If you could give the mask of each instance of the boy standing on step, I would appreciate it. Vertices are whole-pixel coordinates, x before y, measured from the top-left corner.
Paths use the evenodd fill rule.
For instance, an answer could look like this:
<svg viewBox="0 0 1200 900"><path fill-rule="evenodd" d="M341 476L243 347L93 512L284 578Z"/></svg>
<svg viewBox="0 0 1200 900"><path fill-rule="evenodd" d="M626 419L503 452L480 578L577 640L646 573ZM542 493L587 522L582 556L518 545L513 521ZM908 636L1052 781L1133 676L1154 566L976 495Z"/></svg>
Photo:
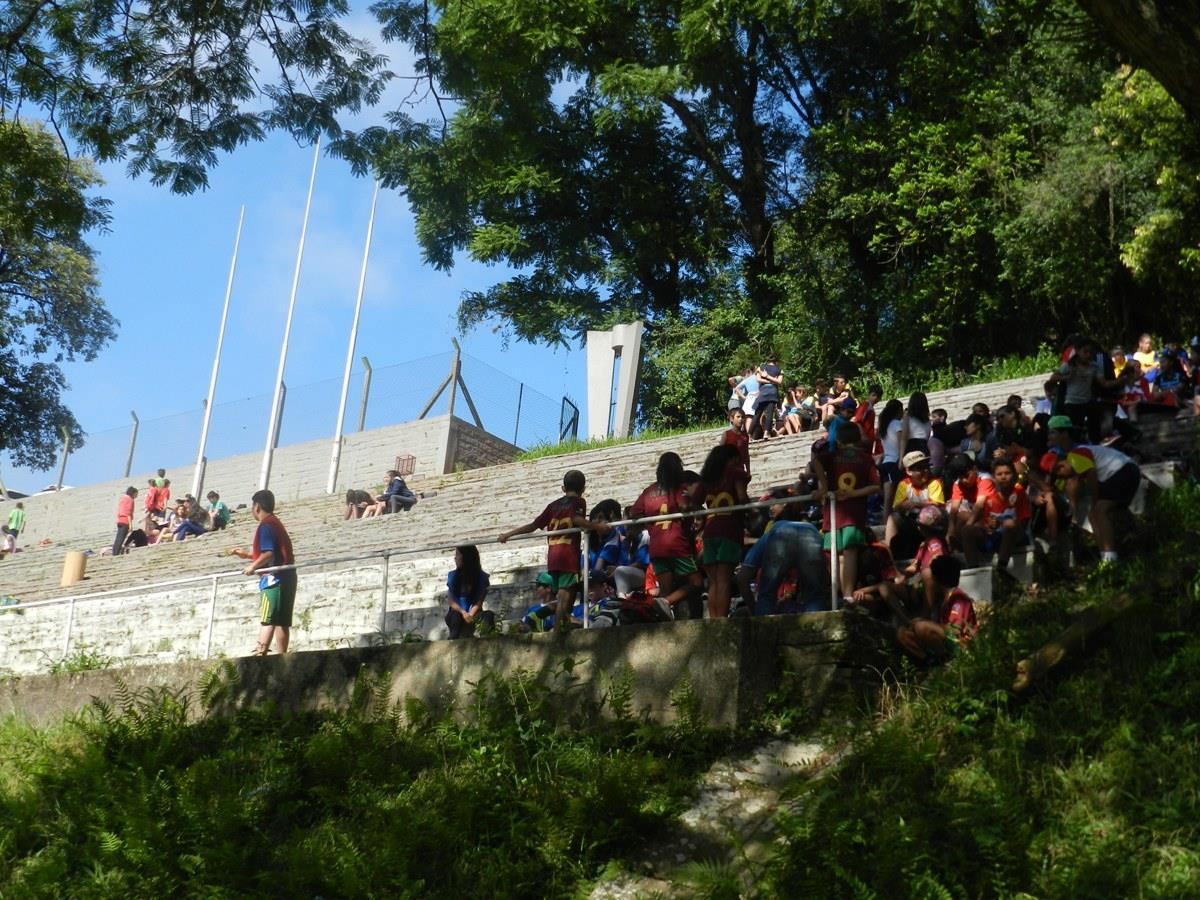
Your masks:
<svg viewBox="0 0 1200 900"><path fill-rule="evenodd" d="M751 480L749 448L749 437L746 430L746 415L740 408L734 408L729 410L727 414L730 428L723 434L723 443L736 447L743 467L746 483Z"/></svg>
<svg viewBox="0 0 1200 900"><path fill-rule="evenodd" d="M552 532L574 527L592 530L607 531L607 526L602 523L591 523L586 516L586 505L582 497L586 484L584 473L574 469L566 472L563 478L563 496L548 505L536 519L525 525L506 532L498 536L499 543L506 543L510 538L543 529ZM547 570L553 581L552 587L556 595L556 628L561 630L566 628L574 598L579 589L581 550L581 532L575 532L570 534L550 535L548 541Z"/></svg>
<svg viewBox="0 0 1200 900"><path fill-rule="evenodd" d="M230 551L234 555L250 561L243 571L248 577L259 573L259 586L261 601L261 628L254 655L267 656L274 639L279 653L287 652L298 578L295 569L260 573L260 570L277 566L294 565L295 560L290 537L282 522L274 515L275 498L272 492L264 489L255 493L252 498L252 514L258 523L251 551L237 548Z"/></svg>

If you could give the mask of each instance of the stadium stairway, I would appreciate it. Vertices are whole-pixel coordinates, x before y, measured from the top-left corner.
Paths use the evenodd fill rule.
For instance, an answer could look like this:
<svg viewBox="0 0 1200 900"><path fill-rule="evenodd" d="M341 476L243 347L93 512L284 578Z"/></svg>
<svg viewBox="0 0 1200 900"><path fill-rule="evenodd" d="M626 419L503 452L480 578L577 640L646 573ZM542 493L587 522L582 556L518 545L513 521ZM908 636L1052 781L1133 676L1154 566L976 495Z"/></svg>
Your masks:
<svg viewBox="0 0 1200 900"><path fill-rule="evenodd" d="M577 467L588 476L588 505L608 497L628 505L652 479L657 457L668 449L680 453L689 468L697 468L720 434L714 430L507 464L421 480L413 486L429 495L408 513L344 522L342 498L319 495L283 502L278 511L292 535L299 561L386 551L394 553L386 567L386 612L383 616L385 564L379 559L302 570L292 646L296 650L325 648L362 640L364 635L413 631L425 633L440 620L445 574L452 565L453 544L480 543L482 561L494 584L489 605L502 615L525 604L533 575L544 562L544 538L484 545L502 531L529 521L560 492L562 472ZM257 601L253 578L237 577L171 588L155 587L163 581L234 572L240 562L228 556L231 548L250 545L254 522L244 509L225 532L137 550L121 557L90 556L86 580L68 588L58 587L65 547L42 548L0 561L0 593L27 602L136 587L135 592L68 605L58 604L0 616L0 671L32 672L63 656L67 629L72 651L84 648L127 665L203 655L206 643L214 655L242 655L253 647ZM807 461L813 436L801 435L752 446L753 492L792 482ZM1012 393L1034 397L1043 379L1034 377L930 395L931 405L947 407L952 417L964 414L978 400L995 406ZM101 549L111 541L111 533L75 540L65 549Z"/></svg>

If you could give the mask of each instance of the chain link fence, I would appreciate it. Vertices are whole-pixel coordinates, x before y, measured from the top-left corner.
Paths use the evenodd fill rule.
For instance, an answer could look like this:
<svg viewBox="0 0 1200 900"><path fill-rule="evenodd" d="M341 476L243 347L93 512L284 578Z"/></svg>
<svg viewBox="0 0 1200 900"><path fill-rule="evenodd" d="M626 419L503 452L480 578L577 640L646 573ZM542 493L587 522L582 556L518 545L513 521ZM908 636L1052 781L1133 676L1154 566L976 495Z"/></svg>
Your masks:
<svg viewBox="0 0 1200 900"><path fill-rule="evenodd" d="M78 486L121 478L128 473L150 472L159 467L176 468L196 462L204 409L200 409L149 419L87 434L84 445L69 452L63 483ZM562 402L468 354L460 355L461 376L467 390L458 390L454 413L465 421L474 422L465 396L471 397L485 431L521 447L560 442L560 412ZM352 372L344 428L346 434L415 420L452 371L456 353L449 351L383 367L366 366ZM272 401L269 393L214 404L205 456L211 460L264 450ZM286 388L277 444L284 446L333 436L341 385L341 377ZM446 389L426 415L430 417L445 414L450 400ZM55 483L58 469L49 470L38 487Z"/></svg>

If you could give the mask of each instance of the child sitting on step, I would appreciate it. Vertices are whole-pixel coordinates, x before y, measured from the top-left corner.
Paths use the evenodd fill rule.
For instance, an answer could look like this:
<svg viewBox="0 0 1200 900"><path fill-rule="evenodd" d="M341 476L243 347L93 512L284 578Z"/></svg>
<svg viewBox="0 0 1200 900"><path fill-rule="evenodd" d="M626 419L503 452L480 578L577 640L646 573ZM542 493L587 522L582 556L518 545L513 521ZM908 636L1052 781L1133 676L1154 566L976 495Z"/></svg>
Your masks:
<svg viewBox="0 0 1200 900"><path fill-rule="evenodd" d="M911 619L897 630L897 639L903 649L919 661L944 661L952 657L971 640L977 628L977 621L972 599L958 587L962 568L957 558L947 555L934 559L930 567L935 586L937 606L933 618L917 617Z"/></svg>

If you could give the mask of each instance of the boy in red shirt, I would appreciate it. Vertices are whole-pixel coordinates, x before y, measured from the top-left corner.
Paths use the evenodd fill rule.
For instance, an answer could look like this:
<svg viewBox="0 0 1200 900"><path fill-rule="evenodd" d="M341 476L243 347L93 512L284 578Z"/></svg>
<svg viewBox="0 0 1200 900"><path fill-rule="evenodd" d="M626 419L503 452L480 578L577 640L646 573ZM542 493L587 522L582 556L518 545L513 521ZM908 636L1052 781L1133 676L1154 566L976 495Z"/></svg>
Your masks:
<svg viewBox="0 0 1200 900"><path fill-rule="evenodd" d="M973 504L959 514L961 542L969 566L981 565L985 553L996 552L998 566L1003 569L1007 567L1013 551L1023 540L1031 515L1031 508L1025 488L1017 482L1015 466L1011 459L1001 457L992 462L992 478L978 480ZM952 502L960 496L960 480L955 483Z"/></svg>
<svg viewBox="0 0 1200 900"><path fill-rule="evenodd" d="M686 520L674 519L646 524L650 537L649 549L653 570L659 585L660 593L655 606L664 617L673 618L675 606L687 599L690 614L697 614L703 581L696 565L691 530ZM645 489L631 508L631 517L638 518L671 514L691 510L692 502L684 483L685 473L681 458L675 452L665 452L659 459L656 470L656 481Z"/></svg>
<svg viewBox="0 0 1200 900"><path fill-rule="evenodd" d="M868 388L866 402L860 404L853 413L852 421L859 426L862 436L863 446L874 455L881 451L876 449L876 415L875 408L881 400L883 395L883 388L877 384L871 384Z"/></svg>
<svg viewBox="0 0 1200 900"><path fill-rule="evenodd" d="M861 549L870 542L871 531L868 519L868 497L881 491L879 472L872 457L861 447L861 431L855 423L847 422L838 427L835 451L813 455L812 464L818 483L817 500L823 507L824 548L829 551L836 541L840 565L840 584L844 603L849 603L856 587ZM825 503L826 495L832 492L836 497L837 535L830 534L830 506Z"/></svg>
<svg viewBox="0 0 1200 900"><path fill-rule="evenodd" d="M130 531L134 510L134 499L139 494L136 487L130 486L119 499L117 508L116 519L117 529L112 551L113 556L120 555L124 550L124 543Z"/></svg>
<svg viewBox="0 0 1200 900"><path fill-rule="evenodd" d="M723 443L736 447L744 470L746 481L749 482L750 477L749 437L746 431L745 413L739 408L728 410L729 429L723 434Z"/></svg>
<svg viewBox="0 0 1200 900"><path fill-rule="evenodd" d="M563 496L548 505L534 521L499 535L498 542L505 543L514 536L532 533L537 530L558 531L574 527L590 530L607 531L607 525L599 522L593 523L588 520L586 505L581 496L586 486L586 477L579 470L569 470L563 476ZM547 570L552 579L557 601L555 620L557 630L566 629L575 595L578 591L581 559L581 532L548 536Z"/></svg>
<svg viewBox="0 0 1200 900"><path fill-rule="evenodd" d="M897 630L897 639L903 649L920 661L949 659L972 638L978 626L972 599L958 587L962 566L955 557L947 555L935 559L930 566L935 585L936 613L933 618L918 617L910 620Z"/></svg>

